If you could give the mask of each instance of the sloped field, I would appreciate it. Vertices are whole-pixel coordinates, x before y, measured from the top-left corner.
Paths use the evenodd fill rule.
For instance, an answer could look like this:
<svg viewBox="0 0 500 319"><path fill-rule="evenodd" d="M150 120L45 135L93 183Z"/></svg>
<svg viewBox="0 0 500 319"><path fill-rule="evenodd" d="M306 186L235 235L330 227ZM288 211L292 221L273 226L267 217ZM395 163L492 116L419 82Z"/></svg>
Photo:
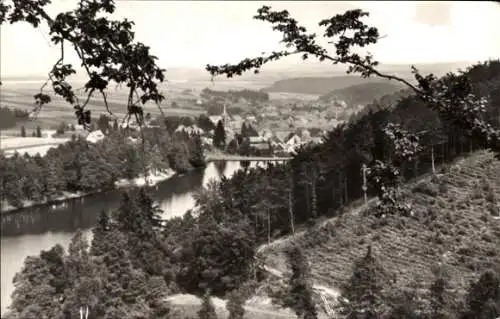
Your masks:
<svg viewBox="0 0 500 319"><path fill-rule="evenodd" d="M371 217L368 210L360 213L349 213L325 223L321 229L313 229L278 246L263 251L267 265L286 272L287 264L282 249L293 240L303 246L311 264L314 283L334 288L341 287L351 275L353 262L364 255L369 244L387 271L393 274L394 283L400 287L408 286L412 282L420 282L420 287L424 290L433 279L432 268L440 263L446 266L451 277L451 284L456 292L463 293L467 288L470 280L476 279L478 275L489 267L498 267L500 263L500 219L495 217L498 213L500 194L500 161L495 160L492 154L487 152L478 152L449 166L443 174L410 186L405 189L405 195L414 207L415 217L390 216L382 220Z"/></svg>

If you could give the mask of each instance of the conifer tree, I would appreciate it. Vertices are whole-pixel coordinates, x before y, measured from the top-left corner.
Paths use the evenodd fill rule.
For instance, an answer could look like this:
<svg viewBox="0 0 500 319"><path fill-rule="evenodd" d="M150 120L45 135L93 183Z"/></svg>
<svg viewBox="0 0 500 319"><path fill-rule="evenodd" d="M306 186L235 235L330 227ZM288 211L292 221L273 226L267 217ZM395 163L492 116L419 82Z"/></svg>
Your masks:
<svg viewBox="0 0 500 319"><path fill-rule="evenodd" d="M197 134L195 134L192 138L192 142L193 148L190 155L189 161L193 167L204 167L205 165L205 158L202 140L201 141L201 136Z"/></svg>
<svg viewBox="0 0 500 319"><path fill-rule="evenodd" d="M203 295L201 307L198 312L198 318L201 319L217 319L217 317L214 306L210 299L210 295L208 291Z"/></svg>
<svg viewBox="0 0 500 319"><path fill-rule="evenodd" d="M289 282L290 288L290 292L285 301L285 305L293 309L299 318L309 319L313 319L317 318L317 312L313 298L313 289L310 280L310 270L307 259L301 248L297 246L293 246L287 253L288 259L292 269L292 275Z"/></svg>
<svg viewBox="0 0 500 319"><path fill-rule="evenodd" d="M434 276L434 280L430 287L430 291L431 313L433 319L447 319L456 318L456 315L451 314L452 308L452 303L454 299L450 294L449 289L449 276L447 272L445 267L440 266L433 269Z"/></svg>
<svg viewBox="0 0 500 319"><path fill-rule="evenodd" d="M148 226L152 229L157 229L161 228L163 223L161 215L163 211L156 205L148 192L146 188L141 188L138 193L137 199L137 203L142 214L146 219Z"/></svg>
<svg viewBox="0 0 500 319"><path fill-rule="evenodd" d="M239 291L235 290L230 293L226 306L226 307L229 313L228 319L243 319L245 312L244 305L244 301L245 301L242 295Z"/></svg>
<svg viewBox="0 0 500 319"><path fill-rule="evenodd" d="M464 315L464 319L481 319L496 318L500 316L500 275L496 272L492 270L488 270L481 275L477 282L471 284L466 298L468 309L467 313Z"/></svg>
<svg viewBox="0 0 500 319"><path fill-rule="evenodd" d="M213 142L215 147L219 148L223 148L225 146L226 140L226 135L224 125L222 122L223 121L219 121L215 129L214 133L214 137Z"/></svg>
<svg viewBox="0 0 500 319"><path fill-rule="evenodd" d="M91 255L96 256L100 256L106 253L102 248L102 243L104 240L106 234L110 229L110 219L108 213L103 209L100 213L97 224L93 230L93 238L90 250Z"/></svg>
<svg viewBox="0 0 500 319"><path fill-rule="evenodd" d="M372 249L369 245L366 255L361 259L355 262L354 266L353 273L346 287L343 295L348 299L349 304L344 310L347 314L347 318L354 319L362 318L367 319L381 318L383 312L384 302L383 292L384 288L384 282L387 283L385 271L372 254Z"/></svg>

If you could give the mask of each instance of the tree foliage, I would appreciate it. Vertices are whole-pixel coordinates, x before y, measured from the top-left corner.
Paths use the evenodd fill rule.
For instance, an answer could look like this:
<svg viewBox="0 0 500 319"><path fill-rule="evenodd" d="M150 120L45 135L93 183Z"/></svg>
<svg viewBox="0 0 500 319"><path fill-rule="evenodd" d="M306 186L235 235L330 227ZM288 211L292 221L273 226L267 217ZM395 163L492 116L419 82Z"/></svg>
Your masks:
<svg viewBox="0 0 500 319"><path fill-rule="evenodd" d="M384 289L389 283L387 274L382 267L377 259L373 255L371 247L369 245L366 255L354 264L353 273L348 283L345 288L344 295L348 299L348 304L344 309L347 318L381 318L386 311L384 302L386 299L384 295Z"/></svg>
<svg viewBox="0 0 500 319"><path fill-rule="evenodd" d="M155 65L157 58L149 53L150 48L142 43L134 41L133 22L126 19L120 20L111 20L108 15L115 11L115 4L113 0L80 1L74 10L60 13L55 17L51 17L45 10L51 0L19 1L14 0L9 4L2 3L1 9L0 23L12 23L26 22L36 28L43 23L50 27L50 42L61 47L61 56L49 72L47 84L51 83L55 93L60 96L74 108L78 123L90 128L91 112L86 107L93 94L97 93L101 95L109 113L111 113L107 101L107 89L112 83L125 85L128 89L127 118L132 117L142 124L143 118L143 106L148 102L153 102L158 105L164 98L157 85L164 81L164 70ZM69 45L77 54L87 75L88 79L84 86L87 96L84 101L79 99L72 85L68 82L67 77L76 73L75 67L64 62L64 54ZM50 102L50 97L43 92L45 84L39 93L34 96L37 107L35 111L39 111L41 106Z"/></svg>
<svg viewBox="0 0 500 319"><path fill-rule="evenodd" d="M179 136L173 136L164 131L157 128L143 130L146 148L146 152L141 154L123 131L113 132L103 140L93 144L79 137L49 150L45 156L20 156L16 154L8 158L0 154L0 168L6 172L3 182L6 202L15 207L22 207L23 200L33 200L37 202L47 199L51 200L60 195L65 191L74 192L86 192L111 189L115 187L115 182L121 179L133 179L143 175L143 163L150 172L156 173L171 169L181 172L193 167L202 167L206 164L201 143L195 137ZM182 148L182 152L177 151Z"/></svg>
<svg viewBox="0 0 500 319"><path fill-rule="evenodd" d="M317 312L313 298L313 293L312 284L310 281L310 268L307 260L301 248L297 246L294 246L287 252L289 261L292 269L292 273L289 284L290 290L285 298L284 305L293 309L299 318L312 319L317 318Z"/></svg>

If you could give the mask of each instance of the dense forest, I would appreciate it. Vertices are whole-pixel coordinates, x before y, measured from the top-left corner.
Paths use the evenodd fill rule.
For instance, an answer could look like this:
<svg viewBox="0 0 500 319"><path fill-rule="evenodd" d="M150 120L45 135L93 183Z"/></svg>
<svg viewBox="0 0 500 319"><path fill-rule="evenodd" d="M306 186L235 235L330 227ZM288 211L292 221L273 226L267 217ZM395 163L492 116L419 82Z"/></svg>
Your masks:
<svg viewBox="0 0 500 319"><path fill-rule="evenodd" d="M1 154L0 159L0 171L4 172L2 176L2 197L11 205L15 207L22 207L24 199L36 202L46 199L50 200L65 192L89 192L109 189L114 187L116 181L122 179L131 179L143 175L145 171L153 173L170 169L182 173L192 168L203 167L205 162L200 136L188 136L184 134L170 134L163 128L143 128L144 144L142 138L135 142L129 138L130 134L123 130L112 131L106 138L95 144L90 143L80 137L73 137L72 140L49 150L45 156L33 156L17 154L8 158Z"/></svg>
<svg viewBox="0 0 500 319"><path fill-rule="evenodd" d="M232 102L237 102L241 99L244 99L250 102L265 102L269 101L269 94L265 92L246 89L239 90L219 91L206 88L202 90L200 95L202 98L211 99L228 99Z"/></svg>
<svg viewBox="0 0 500 319"><path fill-rule="evenodd" d="M344 101L349 106L365 105L375 100L376 101L385 95L394 93L404 88L402 85L390 82L375 82L373 83L365 83L351 86L346 88L334 90L326 94L319 97L319 101L325 102Z"/></svg>
<svg viewBox="0 0 500 319"><path fill-rule="evenodd" d="M29 113L26 111L18 109L17 108L13 109L8 107L4 107L0 106L0 129L7 129L16 126L16 123L20 122L25 121L29 118Z"/></svg>
<svg viewBox="0 0 500 319"><path fill-rule="evenodd" d="M388 80L374 79L362 79L356 76L348 75L341 75L343 76L323 77L307 77L291 78L277 81L270 86L264 89L265 92L284 92L308 94L319 95L326 95L334 90L341 90L352 86L382 83L388 83Z"/></svg>

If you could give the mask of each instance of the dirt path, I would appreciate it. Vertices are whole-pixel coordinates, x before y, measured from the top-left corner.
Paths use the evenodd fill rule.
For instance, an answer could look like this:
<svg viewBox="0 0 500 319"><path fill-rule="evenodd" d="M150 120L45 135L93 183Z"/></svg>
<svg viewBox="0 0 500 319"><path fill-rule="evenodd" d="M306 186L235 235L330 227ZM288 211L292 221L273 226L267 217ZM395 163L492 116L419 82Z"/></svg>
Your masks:
<svg viewBox="0 0 500 319"><path fill-rule="evenodd" d="M252 318L256 315L268 315L274 318L297 318L292 313L285 310L280 311L267 309L259 308L254 305L244 305L245 312L248 314L252 314ZM169 296L166 300L174 305L196 307L200 307L202 301L197 297L193 295L179 294L175 295ZM221 312L227 312L226 307L227 301L223 299L217 298L212 297L211 300L215 308Z"/></svg>
<svg viewBox="0 0 500 319"><path fill-rule="evenodd" d="M313 285L313 289L319 292L325 293L326 294L336 299L336 298L340 296L340 291L322 285L314 284ZM263 269L270 273L281 278L284 276L282 271L279 270L268 266L264 265Z"/></svg>

